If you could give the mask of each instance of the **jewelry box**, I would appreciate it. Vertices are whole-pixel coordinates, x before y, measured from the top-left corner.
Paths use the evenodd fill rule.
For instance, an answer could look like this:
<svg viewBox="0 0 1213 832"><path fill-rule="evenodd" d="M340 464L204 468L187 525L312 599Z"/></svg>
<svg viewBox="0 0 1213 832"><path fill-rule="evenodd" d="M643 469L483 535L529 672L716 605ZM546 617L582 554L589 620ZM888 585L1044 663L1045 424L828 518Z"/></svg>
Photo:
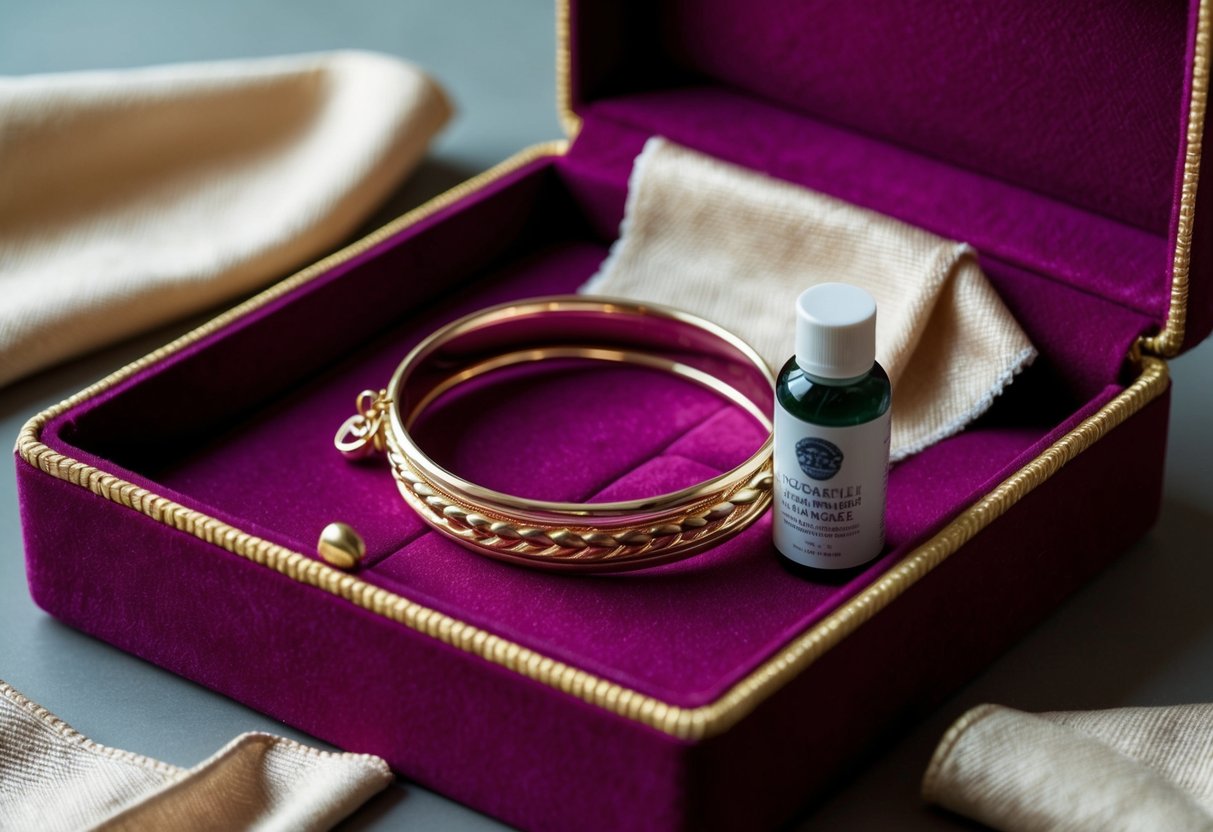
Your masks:
<svg viewBox="0 0 1213 832"><path fill-rule="evenodd" d="M30 588L37 603L60 620L343 748L382 755L403 775L512 824L530 828L751 828L777 824L876 746L890 729L929 711L1152 525L1159 505L1169 397L1166 359L1200 342L1213 326L1213 198L1199 184L1209 70L1210 1L1023 2L947 8L925 0L848 4L809 1L560 2L558 60L565 140L524 151L32 419L18 439L16 459ZM653 134L973 244L990 279L1041 354L976 425L897 465L890 474L887 553L844 583L809 582L783 572L771 551L769 518L699 557L627 575L549 575L476 556L432 532L402 504L384 463L347 464L331 445L359 390L381 386L407 349L443 323L492 303L573 290L595 272L619 230L631 161ZM633 368L532 377L454 411L428 434L442 455L503 490L557 500L663 492L728 468L763 441L756 424L703 389ZM316 535L332 520L346 521L365 537L368 555L356 571L334 569L315 554Z"/></svg>

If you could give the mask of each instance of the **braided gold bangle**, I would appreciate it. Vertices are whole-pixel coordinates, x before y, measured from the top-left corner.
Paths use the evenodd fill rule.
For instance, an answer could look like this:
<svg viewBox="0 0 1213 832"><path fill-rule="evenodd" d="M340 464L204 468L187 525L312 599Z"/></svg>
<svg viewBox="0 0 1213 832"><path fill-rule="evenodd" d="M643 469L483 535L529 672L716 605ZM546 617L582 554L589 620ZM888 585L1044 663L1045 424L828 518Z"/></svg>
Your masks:
<svg viewBox="0 0 1213 832"><path fill-rule="evenodd" d="M474 551L492 558L538 568L590 572L627 571L675 561L700 552L744 530L770 505L772 479L770 421L774 383L769 367L753 349L723 328L689 314L652 304L579 296L552 296L502 304L474 313L440 328L408 353L383 391L363 391L357 398L357 414L343 424L335 439L336 448L351 458L384 451L403 499L433 528ZM521 498L471 483L438 465L416 445L410 430L422 412L446 392L481 375L512 365L558 359L582 359L638 365L675 374L709 389L752 415L769 434L757 452L732 470L691 487L641 500L595 503L554 502Z"/></svg>

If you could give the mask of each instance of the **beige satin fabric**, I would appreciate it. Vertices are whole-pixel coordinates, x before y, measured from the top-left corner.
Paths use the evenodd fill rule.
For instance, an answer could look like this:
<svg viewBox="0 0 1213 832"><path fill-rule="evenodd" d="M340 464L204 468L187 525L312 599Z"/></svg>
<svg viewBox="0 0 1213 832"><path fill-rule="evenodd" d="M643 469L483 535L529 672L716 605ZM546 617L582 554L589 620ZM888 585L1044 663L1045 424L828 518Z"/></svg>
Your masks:
<svg viewBox="0 0 1213 832"><path fill-rule="evenodd" d="M290 57L106 71L0 78L0 375L0 385L51 364L244 293L285 275L342 242L420 161L432 137L450 116L450 106L438 85L417 68L391 57L363 52L338 52Z"/></svg>
<svg viewBox="0 0 1213 832"><path fill-rule="evenodd" d="M1213 830L1213 704L1032 714L994 705L982 705L965 714L945 735L934 755L923 781L925 799L1005 832L1155 832L1159 830Z"/></svg>
<svg viewBox="0 0 1213 832"><path fill-rule="evenodd" d="M890 375L894 391L891 455L898 460L958 431L982 413L1037 353L983 274L968 247L856 206L717 160L655 137L635 161L621 236L600 271L581 291L658 302L696 313L723 326L750 342L776 371L793 352L796 296L810 285L830 281L850 282L868 289L878 302L877 358Z"/></svg>
<svg viewBox="0 0 1213 832"><path fill-rule="evenodd" d="M332 827L393 780L385 761L370 755L329 753L263 733L244 733L197 767L186 769L95 743L0 681L0 829L77 830L199 830L324 830Z"/></svg>

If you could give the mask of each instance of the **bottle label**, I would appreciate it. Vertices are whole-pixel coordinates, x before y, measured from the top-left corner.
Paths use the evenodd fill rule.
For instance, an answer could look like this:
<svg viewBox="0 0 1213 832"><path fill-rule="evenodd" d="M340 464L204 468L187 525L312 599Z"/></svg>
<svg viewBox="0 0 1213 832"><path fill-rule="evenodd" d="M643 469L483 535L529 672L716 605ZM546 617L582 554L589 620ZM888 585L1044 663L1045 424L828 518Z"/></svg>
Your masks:
<svg viewBox="0 0 1213 832"><path fill-rule="evenodd" d="M841 569L860 565L878 556L884 545L885 518L891 410L864 424L845 427L824 427L802 421L777 405L774 423L774 475L773 532L775 547L787 558L812 568Z"/></svg>

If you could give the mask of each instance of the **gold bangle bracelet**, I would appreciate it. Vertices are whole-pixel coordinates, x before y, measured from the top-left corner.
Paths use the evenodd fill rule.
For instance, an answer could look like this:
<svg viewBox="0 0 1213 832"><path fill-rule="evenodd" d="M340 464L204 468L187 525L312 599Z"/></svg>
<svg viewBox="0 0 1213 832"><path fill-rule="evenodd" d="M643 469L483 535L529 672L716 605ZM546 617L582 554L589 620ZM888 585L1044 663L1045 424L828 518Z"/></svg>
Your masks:
<svg viewBox="0 0 1213 832"><path fill-rule="evenodd" d="M552 296L502 304L476 312L438 329L408 353L383 391L363 391L357 398L357 413L338 430L334 445L350 458L378 451L386 453L398 487L406 502L434 529L474 551L496 559L543 569L590 572L626 571L671 562L699 553L747 528L770 505L772 478L770 419L775 381L765 362L752 348L724 329L695 316L658 305L583 296ZM521 498L468 482L434 462L416 443L410 431L419 416L443 394L483 374L514 365L556 359L579 359L630 364L667 372L695 382L748 412L766 429L767 438L752 456L731 470L692 487L640 500L596 503L556 502Z"/></svg>

